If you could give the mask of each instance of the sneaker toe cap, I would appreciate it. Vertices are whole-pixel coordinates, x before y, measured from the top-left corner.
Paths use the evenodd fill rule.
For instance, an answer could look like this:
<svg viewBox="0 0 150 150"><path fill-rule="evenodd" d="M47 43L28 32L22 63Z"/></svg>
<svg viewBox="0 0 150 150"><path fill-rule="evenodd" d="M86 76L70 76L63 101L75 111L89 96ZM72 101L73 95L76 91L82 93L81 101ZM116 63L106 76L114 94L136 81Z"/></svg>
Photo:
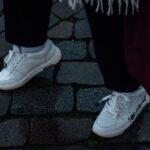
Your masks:
<svg viewBox="0 0 150 150"><path fill-rule="evenodd" d="M103 116L99 115L96 120L95 122L99 127L104 128L109 128L115 125L116 121L116 119L106 116Z"/></svg>
<svg viewBox="0 0 150 150"><path fill-rule="evenodd" d="M4 78L6 79L0 79L0 89L3 89L3 87L6 88L4 87L8 86L12 85L16 83L16 81L12 79L8 79Z"/></svg>
<svg viewBox="0 0 150 150"><path fill-rule="evenodd" d="M110 131L115 130L122 127L122 125L123 127L125 123L124 120L118 119L120 118L112 117L110 114L110 117L108 113L107 115L105 114L106 115L101 114L97 117L96 121L95 121L93 126L98 126L100 130L105 131Z"/></svg>

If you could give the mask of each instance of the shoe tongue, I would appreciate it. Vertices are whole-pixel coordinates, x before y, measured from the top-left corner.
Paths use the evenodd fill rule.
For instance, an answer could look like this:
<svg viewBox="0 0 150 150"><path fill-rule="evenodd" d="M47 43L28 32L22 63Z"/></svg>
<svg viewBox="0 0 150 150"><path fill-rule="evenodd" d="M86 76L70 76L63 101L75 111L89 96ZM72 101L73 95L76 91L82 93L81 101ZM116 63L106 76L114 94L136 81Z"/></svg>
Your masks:
<svg viewBox="0 0 150 150"><path fill-rule="evenodd" d="M8 54L4 60L7 65L7 67L12 68L14 63L15 63L16 60L15 59L13 56L15 54L20 54L21 53L20 50L19 46L15 45L13 45L13 50L10 50L9 54Z"/></svg>
<svg viewBox="0 0 150 150"><path fill-rule="evenodd" d="M115 112L116 110L117 108L118 110L118 96L117 95L113 95L110 101L107 102L107 103L109 107L110 112Z"/></svg>
<svg viewBox="0 0 150 150"><path fill-rule="evenodd" d="M13 45L13 51L15 51L17 53L21 53L21 48L19 46L15 45Z"/></svg>

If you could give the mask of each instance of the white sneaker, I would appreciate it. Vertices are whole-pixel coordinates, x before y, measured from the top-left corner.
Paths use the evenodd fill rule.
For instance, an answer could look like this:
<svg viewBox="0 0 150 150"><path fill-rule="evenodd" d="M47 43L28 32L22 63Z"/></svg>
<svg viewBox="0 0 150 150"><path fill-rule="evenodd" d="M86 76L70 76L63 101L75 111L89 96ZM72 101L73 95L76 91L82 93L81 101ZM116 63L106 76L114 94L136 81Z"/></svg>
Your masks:
<svg viewBox="0 0 150 150"><path fill-rule="evenodd" d="M40 72L44 70L46 67L51 66L57 64L60 60L62 55L60 49L53 44L50 40L47 40L44 47L42 51L31 53L21 53L21 52L18 46L15 45L11 51L10 49L9 53L4 59L5 68L2 69L0 73L0 89L3 90L8 90L15 89L19 87L20 87L26 83L32 78Z"/></svg>
<svg viewBox="0 0 150 150"><path fill-rule="evenodd" d="M94 124L92 129L95 134L100 136L102 137L109 138L114 137L120 135L132 124L143 109L150 101L150 98L147 94L144 88L142 87L139 88L139 89L134 92L130 93L119 93L114 91L112 94L107 96L102 99L102 101L108 100L105 105L101 112L98 116Z"/></svg>

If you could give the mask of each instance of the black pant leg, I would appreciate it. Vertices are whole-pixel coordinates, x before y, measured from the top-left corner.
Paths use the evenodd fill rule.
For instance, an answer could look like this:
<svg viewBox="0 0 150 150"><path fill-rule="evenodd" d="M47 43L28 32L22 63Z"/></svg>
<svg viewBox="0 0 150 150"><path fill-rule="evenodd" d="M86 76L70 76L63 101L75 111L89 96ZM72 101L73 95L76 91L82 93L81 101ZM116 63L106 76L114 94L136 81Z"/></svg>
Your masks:
<svg viewBox="0 0 150 150"><path fill-rule="evenodd" d="M5 24L6 40L11 43L17 44L17 45L29 47L36 46L43 44L46 41L47 37L47 33L49 21L49 16L51 8L52 2L52 0L4 0L4 8Z"/></svg>
<svg viewBox="0 0 150 150"><path fill-rule="evenodd" d="M103 75L106 87L113 90L120 92L128 92L133 91L139 87L139 83L132 78L129 73L125 62L124 54L123 33L123 17L115 15L110 17L101 14L101 12L95 13L95 8L91 8L91 6L87 5L86 4L86 8L88 17L93 35L95 50L99 66Z"/></svg>

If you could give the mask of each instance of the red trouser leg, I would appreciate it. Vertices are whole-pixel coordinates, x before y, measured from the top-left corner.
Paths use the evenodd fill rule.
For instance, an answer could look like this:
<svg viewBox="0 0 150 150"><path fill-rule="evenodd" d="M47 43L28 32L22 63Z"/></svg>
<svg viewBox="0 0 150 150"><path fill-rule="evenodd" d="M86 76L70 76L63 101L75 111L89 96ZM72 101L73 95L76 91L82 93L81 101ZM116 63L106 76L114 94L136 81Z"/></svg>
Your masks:
<svg viewBox="0 0 150 150"><path fill-rule="evenodd" d="M141 0L140 3L140 12L134 16L130 16L125 18L125 47L126 59L129 70L133 77L145 87L148 91L150 94L150 15L150 1L146 0Z"/></svg>

